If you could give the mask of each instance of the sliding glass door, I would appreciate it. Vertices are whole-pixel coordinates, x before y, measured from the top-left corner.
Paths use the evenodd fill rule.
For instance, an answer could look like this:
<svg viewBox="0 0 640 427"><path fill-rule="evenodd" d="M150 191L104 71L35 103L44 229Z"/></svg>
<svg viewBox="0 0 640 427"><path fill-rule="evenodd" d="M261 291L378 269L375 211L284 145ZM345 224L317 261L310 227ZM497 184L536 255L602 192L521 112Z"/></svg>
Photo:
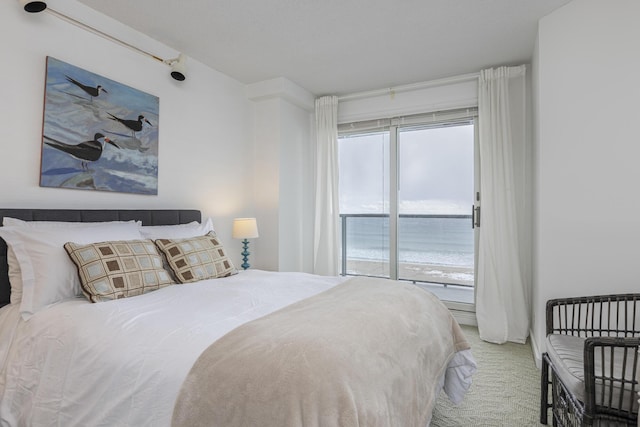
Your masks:
<svg viewBox="0 0 640 427"><path fill-rule="evenodd" d="M375 132L350 135L340 139L339 148L340 204L342 236L342 274L390 277L389 214L389 176L390 164L389 160L390 140L388 131Z"/></svg>
<svg viewBox="0 0 640 427"><path fill-rule="evenodd" d="M341 132L339 142L340 170L340 208L342 231L342 274L378 276L410 281L433 291L445 300L473 304L476 237L472 222L472 208L478 204L479 195L476 190L475 127L473 117L445 121L406 124L389 122L383 129Z"/></svg>
<svg viewBox="0 0 640 427"><path fill-rule="evenodd" d="M447 126L400 128L398 132L398 173L399 177L398 194L398 279L413 281L417 283L447 285L445 289L432 288L435 292L450 300L468 303L473 303L475 239L471 221L471 207L474 203L474 124L460 124Z"/></svg>

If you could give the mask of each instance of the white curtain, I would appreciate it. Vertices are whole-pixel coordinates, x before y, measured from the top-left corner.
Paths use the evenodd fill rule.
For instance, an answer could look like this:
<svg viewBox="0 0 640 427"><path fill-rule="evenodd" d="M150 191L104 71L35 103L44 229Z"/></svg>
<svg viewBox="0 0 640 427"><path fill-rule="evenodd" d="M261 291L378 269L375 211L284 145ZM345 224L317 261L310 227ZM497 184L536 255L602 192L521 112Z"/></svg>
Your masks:
<svg viewBox="0 0 640 427"><path fill-rule="evenodd" d="M315 101L316 145L315 198L314 249L314 273L324 275L338 275L338 229L339 209L338 186L338 150L337 115L338 101L336 96L324 96Z"/></svg>
<svg viewBox="0 0 640 427"><path fill-rule="evenodd" d="M495 343L514 342L524 343L529 333L528 282L528 276L530 269L528 223L528 199L530 195L527 170L529 171L528 154L526 80L526 66L503 67L481 71L479 82L478 112L479 128L481 225L479 231L479 245L476 298L476 314L481 339Z"/></svg>

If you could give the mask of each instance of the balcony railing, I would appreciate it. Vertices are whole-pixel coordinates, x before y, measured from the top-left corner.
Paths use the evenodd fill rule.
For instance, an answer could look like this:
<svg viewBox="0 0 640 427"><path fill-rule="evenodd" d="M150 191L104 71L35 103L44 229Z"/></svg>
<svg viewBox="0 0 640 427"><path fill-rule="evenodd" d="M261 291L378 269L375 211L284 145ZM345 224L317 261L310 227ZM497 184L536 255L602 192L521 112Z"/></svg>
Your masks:
<svg viewBox="0 0 640 427"><path fill-rule="evenodd" d="M470 287L474 286L474 233L471 223L471 215L440 215L400 214L398 222L398 258L397 279L417 282L460 285ZM341 214L341 275L362 275L380 277L390 277L389 244L389 214Z"/></svg>

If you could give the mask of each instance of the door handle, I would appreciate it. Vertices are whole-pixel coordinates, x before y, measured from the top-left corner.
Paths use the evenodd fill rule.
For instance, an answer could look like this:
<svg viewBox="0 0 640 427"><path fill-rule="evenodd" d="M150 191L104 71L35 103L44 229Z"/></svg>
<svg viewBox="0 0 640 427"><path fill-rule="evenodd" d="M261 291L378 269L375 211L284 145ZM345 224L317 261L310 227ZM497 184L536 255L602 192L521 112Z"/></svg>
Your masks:
<svg viewBox="0 0 640 427"><path fill-rule="evenodd" d="M471 214L472 229L476 228L475 227L475 207L476 206L472 205L472 216Z"/></svg>
<svg viewBox="0 0 640 427"><path fill-rule="evenodd" d="M478 206L472 205L472 229L477 228L475 227L480 227L480 216L481 210L480 206Z"/></svg>

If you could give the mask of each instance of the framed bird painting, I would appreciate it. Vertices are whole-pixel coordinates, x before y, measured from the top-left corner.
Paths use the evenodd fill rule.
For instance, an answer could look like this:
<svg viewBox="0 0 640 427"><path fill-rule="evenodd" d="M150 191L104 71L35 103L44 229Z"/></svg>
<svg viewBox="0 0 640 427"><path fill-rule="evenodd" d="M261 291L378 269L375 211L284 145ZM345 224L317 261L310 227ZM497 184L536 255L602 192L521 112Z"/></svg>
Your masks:
<svg viewBox="0 0 640 427"><path fill-rule="evenodd" d="M47 57L42 145L40 186L157 195L158 163L159 98L51 57Z"/></svg>

